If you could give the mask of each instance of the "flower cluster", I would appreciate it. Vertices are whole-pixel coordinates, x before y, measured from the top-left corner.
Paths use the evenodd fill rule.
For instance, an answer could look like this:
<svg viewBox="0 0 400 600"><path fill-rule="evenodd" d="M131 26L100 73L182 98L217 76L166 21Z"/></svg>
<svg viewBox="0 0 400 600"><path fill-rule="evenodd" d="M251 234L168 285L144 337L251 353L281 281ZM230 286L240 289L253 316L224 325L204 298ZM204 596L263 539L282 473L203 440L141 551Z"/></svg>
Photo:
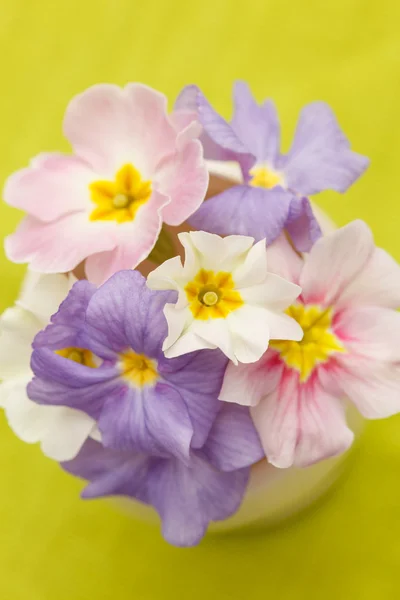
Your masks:
<svg viewBox="0 0 400 600"><path fill-rule="evenodd" d="M153 507L159 515L165 540L179 546L195 545L203 537L210 522L227 519L239 509L247 493L252 466L264 460L277 468L305 467L348 450L354 438L345 418L349 402L366 418L382 418L400 412L400 274L400 266L383 250L375 247L369 227L361 220L325 233L309 196L330 188L343 193L364 171L369 160L352 151L329 106L319 101L303 108L290 152L280 154L278 115L270 99L258 106L245 83L238 82L234 91L235 110L230 124L219 115L196 86L187 86L180 94L170 115L163 95L141 84L95 86L73 99L67 109L63 128L74 154L42 154L6 181L5 201L28 214L4 244L10 260L29 264L29 272L16 306L5 311L0 320L0 402L15 433L27 443L40 442L43 452L69 472L88 481L82 497L123 496ZM179 242L173 239L173 226L179 226Z"/></svg>

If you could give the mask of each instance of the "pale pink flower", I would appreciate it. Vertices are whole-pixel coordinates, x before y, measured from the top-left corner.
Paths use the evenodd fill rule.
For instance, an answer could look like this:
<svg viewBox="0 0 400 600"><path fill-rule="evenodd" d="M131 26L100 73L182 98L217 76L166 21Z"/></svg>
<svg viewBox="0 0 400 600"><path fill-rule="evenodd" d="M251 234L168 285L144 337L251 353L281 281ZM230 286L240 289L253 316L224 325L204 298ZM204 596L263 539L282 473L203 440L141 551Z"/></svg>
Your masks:
<svg viewBox="0 0 400 600"><path fill-rule="evenodd" d="M120 269L133 268L148 256L156 241L163 222L169 225L180 225L199 207L204 198L208 183L208 173L203 159L202 146L196 138L200 129L190 118L168 117L165 95L143 85L132 83L123 88L109 84L95 85L74 98L68 106L64 121L64 133L74 149L74 155L42 154L33 159L30 166L12 175L5 185L5 199L7 203L28 213L14 234L6 239L6 252L11 261L30 264L31 269L45 273L68 272L86 259L86 273L90 281L100 283Z"/></svg>
<svg viewBox="0 0 400 600"><path fill-rule="evenodd" d="M259 362L248 365L228 366L220 396L222 400L251 406L252 417L269 461L277 467L306 466L344 451L352 444L353 434L346 424L346 399L352 402L363 416L370 419L384 418L400 412L400 313L395 311L400 305L400 266L383 250L375 247L370 229L362 221L356 221L318 240L303 261L282 238L269 248L269 268L302 287L302 294L288 312L303 328L305 337L299 342L273 342Z"/></svg>

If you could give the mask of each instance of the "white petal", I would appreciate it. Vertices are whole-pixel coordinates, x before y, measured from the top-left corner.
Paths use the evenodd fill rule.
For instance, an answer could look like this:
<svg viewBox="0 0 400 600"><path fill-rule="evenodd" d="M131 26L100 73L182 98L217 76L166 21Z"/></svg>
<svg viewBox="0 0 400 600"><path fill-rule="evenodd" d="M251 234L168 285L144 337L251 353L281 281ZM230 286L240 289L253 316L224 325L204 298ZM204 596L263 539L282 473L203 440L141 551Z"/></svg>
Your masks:
<svg viewBox="0 0 400 600"><path fill-rule="evenodd" d="M191 352L200 350L205 349L216 349L217 346L215 344L211 344L207 342L202 338L198 336L192 331L187 331L189 332L183 334L176 342L169 347L165 349L163 345L164 355L168 358L174 358Z"/></svg>
<svg viewBox="0 0 400 600"><path fill-rule="evenodd" d="M24 372L29 369L30 359L32 351L31 345L35 336L40 330L43 327L36 317L31 313L20 307L14 307L6 310L2 315L0 319L0 377L4 379L16 376Z"/></svg>
<svg viewBox="0 0 400 600"><path fill-rule="evenodd" d="M44 454L49 457L61 462L73 459L78 453L85 441L92 433L95 421L85 413L68 407L56 406L45 406L44 409L51 409L51 414L44 416L47 420L47 426L46 431L41 439L41 447Z"/></svg>
<svg viewBox="0 0 400 600"><path fill-rule="evenodd" d="M179 309L173 304L167 303L165 306L163 311L167 321L168 327L168 335L163 344L163 350L166 350L174 344L182 334L185 328L189 325L192 320L190 310L187 308Z"/></svg>
<svg viewBox="0 0 400 600"><path fill-rule="evenodd" d="M185 267L186 269L187 252L190 246L192 248L192 252L197 256L200 263L200 267L209 270L220 271L218 270L230 271L244 260L254 241L254 239L248 236L234 235L223 238L217 235L201 231L180 234L179 238L181 242L185 247L186 253Z"/></svg>
<svg viewBox="0 0 400 600"><path fill-rule="evenodd" d="M236 288L242 288L255 285L260 284L264 281L267 274L267 253L265 240L261 240L254 245L248 252L243 263L242 263L234 270L233 277Z"/></svg>
<svg viewBox="0 0 400 600"><path fill-rule="evenodd" d="M211 319L207 321L197 320L194 321L191 329L195 334L207 343L207 347L219 348L226 356L236 364L236 357L232 345L232 338L228 321L228 319Z"/></svg>
<svg viewBox="0 0 400 600"><path fill-rule="evenodd" d="M237 310L229 314L226 320L232 335L233 350L236 360L240 362L247 363L257 362L268 348L270 336L270 313L263 308L244 305Z"/></svg>
<svg viewBox="0 0 400 600"><path fill-rule="evenodd" d="M179 284L176 282L181 279L183 275L183 269L180 258L181 257L177 256L167 260L149 274L147 278L147 286L153 290L174 290L179 289Z"/></svg>
<svg viewBox="0 0 400 600"><path fill-rule="evenodd" d="M268 273L263 283L246 288L240 289L241 296L245 303L252 305L266 307L266 306L272 310L284 310L294 302L301 292L301 288L295 284L291 283L275 274Z"/></svg>
<svg viewBox="0 0 400 600"><path fill-rule="evenodd" d="M37 404L29 400L25 389L33 374L29 373L23 377L15 377L0 385L3 395L2 402L9 425L16 435L26 443L35 443L40 441L46 429L46 407Z"/></svg>
<svg viewBox="0 0 400 600"><path fill-rule="evenodd" d="M52 315L56 313L60 305L67 295L75 280L73 276L62 274L44 274L28 271L23 283L20 295L17 301L18 305L32 312L41 322L43 326L48 324Z"/></svg>
<svg viewBox="0 0 400 600"><path fill-rule="evenodd" d="M304 333L303 330L296 320L283 313L275 311L267 311L269 316L270 339L281 340L289 340L300 341L303 337Z"/></svg>

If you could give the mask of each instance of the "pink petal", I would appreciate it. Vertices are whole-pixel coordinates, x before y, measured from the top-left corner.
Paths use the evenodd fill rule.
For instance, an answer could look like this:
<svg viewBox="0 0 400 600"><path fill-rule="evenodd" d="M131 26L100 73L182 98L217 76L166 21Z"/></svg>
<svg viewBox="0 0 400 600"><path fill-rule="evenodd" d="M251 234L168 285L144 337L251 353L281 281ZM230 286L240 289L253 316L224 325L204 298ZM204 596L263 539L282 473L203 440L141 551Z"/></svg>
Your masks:
<svg viewBox="0 0 400 600"><path fill-rule="evenodd" d="M348 286L341 295L339 301L339 305L364 304L376 305L395 309L400 307L400 266L387 252L379 248L375 248L374 252L365 266L354 280L350 282Z"/></svg>
<svg viewBox="0 0 400 600"><path fill-rule="evenodd" d="M248 364L239 363L236 367L232 362L228 363L219 397L219 400L247 406L256 406L262 398L268 395L276 389L280 381L283 369L283 366L275 352L269 351L257 362Z"/></svg>
<svg viewBox="0 0 400 600"><path fill-rule="evenodd" d="M273 465L280 468L286 468L292 466L295 458L295 453L298 430L298 407L299 389L298 376L294 371L285 370L280 383L275 390L261 400L256 406L251 408L251 414L257 431L268 460Z"/></svg>
<svg viewBox="0 0 400 600"><path fill-rule="evenodd" d="M379 361L400 362L400 313L390 309L378 307L363 306L351 308L342 311L334 322L334 329L335 333L345 345L347 350L353 354L359 355Z"/></svg>
<svg viewBox="0 0 400 600"><path fill-rule="evenodd" d="M89 183L95 179L95 175L85 162L76 157L59 154L42 154L33 159L30 166L19 171L10 176L5 184L4 199L8 204L25 211L32 216L46 222L52 221L69 212L85 210L90 207Z"/></svg>
<svg viewBox="0 0 400 600"><path fill-rule="evenodd" d="M317 381L304 385L299 384L298 375L293 371L287 369L282 378L280 386L256 406L251 409L253 419L269 462L278 468L286 468L291 466L304 467L316 462L343 452L352 444L353 434L346 425L343 406L338 399L325 392Z"/></svg>
<svg viewBox="0 0 400 600"><path fill-rule="evenodd" d="M345 355L338 355L337 377L345 395L352 401L363 416L370 419L386 418L400 412L400 365L384 363L379 364L375 360Z"/></svg>
<svg viewBox="0 0 400 600"><path fill-rule="evenodd" d="M154 181L159 191L171 198L171 202L163 209L163 220L170 225L179 225L198 209L205 197L209 179L208 170L204 161L202 146L198 140L193 140L185 145L183 149L163 160L157 169Z"/></svg>
<svg viewBox="0 0 400 600"><path fill-rule="evenodd" d="M268 270L294 283L298 283L299 282L301 270L304 262L290 244L284 234L281 234L267 249Z"/></svg>
<svg viewBox="0 0 400 600"><path fill-rule="evenodd" d="M139 170L145 179L151 177L155 166L165 155L172 153L175 149L177 134L167 115L167 101L164 95L142 84L129 84L123 89L118 86L109 84L101 84L93 86L74 98L68 106L64 121L64 132L78 155L86 160L99 171L112 174L124 164L131 163Z"/></svg>
<svg viewBox="0 0 400 600"><path fill-rule="evenodd" d="M154 191L149 201L139 209L133 221L117 227L115 234L118 245L110 251L94 254L87 259L85 266L86 275L90 281L99 285L105 281L119 270L128 269L133 269L148 256L155 244L161 229L162 223L160 213L168 201L167 197Z"/></svg>
<svg viewBox="0 0 400 600"><path fill-rule="evenodd" d="M302 294L305 303L314 303L329 306L336 302L346 288L365 267L374 250L373 238L370 230L364 222L357 220L317 241L312 248L305 262L300 278L300 285L303 289Z"/></svg>
<svg viewBox="0 0 400 600"><path fill-rule="evenodd" d="M71 271L90 254L114 248L116 243L114 239L115 224L107 222L90 222L84 213L73 213L50 223L44 223L32 217L26 217L20 224L15 233L7 237L5 241L5 250L8 258L12 261L18 263L29 263L31 269L45 273L54 273Z"/></svg>
<svg viewBox="0 0 400 600"><path fill-rule="evenodd" d="M298 426L299 432L293 465L297 467L307 467L319 461L335 456L344 452L351 446L355 434L347 427L345 416L345 407L339 399L329 394L316 382L312 385L304 385L301 389L299 404Z"/></svg>

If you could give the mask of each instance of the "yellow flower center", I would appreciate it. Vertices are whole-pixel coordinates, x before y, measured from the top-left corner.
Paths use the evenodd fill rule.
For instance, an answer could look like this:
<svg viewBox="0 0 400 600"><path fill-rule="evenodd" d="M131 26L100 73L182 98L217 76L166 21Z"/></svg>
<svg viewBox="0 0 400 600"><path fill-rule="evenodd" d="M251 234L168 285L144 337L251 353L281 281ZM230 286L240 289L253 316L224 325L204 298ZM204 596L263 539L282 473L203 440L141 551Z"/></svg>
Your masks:
<svg viewBox="0 0 400 600"><path fill-rule="evenodd" d="M102 220L114 220L118 223L128 222L133 220L139 208L148 201L151 195L152 191L151 181L143 181L139 172L132 164L125 164L116 174L115 181L111 181L101 180L93 182L89 185L91 199L96 206L89 216L91 221Z"/></svg>
<svg viewBox="0 0 400 600"><path fill-rule="evenodd" d="M342 353L346 351L336 336L331 330L332 320L332 311L330 308L326 309L322 309L316 306L305 306L301 304L297 304L290 307L286 312L299 323L304 332L304 336L302 340L298 342L292 341L274 341L270 343L270 347L280 352L281 357L289 367L293 368L299 371L300 375L300 381L304 382L309 378L316 365L327 362L331 355L338 352Z"/></svg>
<svg viewBox="0 0 400 600"><path fill-rule="evenodd" d="M120 354L120 360L119 364L123 378L136 387L142 387L154 384L159 378L156 361L142 354L138 354L131 350L129 350Z"/></svg>
<svg viewBox="0 0 400 600"><path fill-rule="evenodd" d="M283 184L283 178L281 174L275 171L264 166L255 166L248 172L252 177L249 182L250 186L259 187L270 189L278 185Z"/></svg>
<svg viewBox="0 0 400 600"><path fill-rule="evenodd" d="M69 347L55 351L55 353L74 362L78 363L91 368L96 368L97 366L94 359L95 357L93 353L89 350L83 348L73 347Z"/></svg>
<svg viewBox="0 0 400 600"><path fill-rule="evenodd" d="M184 288L189 302L189 306L193 316L197 319L205 320L219 318L226 318L228 314L240 308L244 303L239 292L234 289L235 285L231 274L227 272L217 272L201 269L192 281L187 284Z"/></svg>

